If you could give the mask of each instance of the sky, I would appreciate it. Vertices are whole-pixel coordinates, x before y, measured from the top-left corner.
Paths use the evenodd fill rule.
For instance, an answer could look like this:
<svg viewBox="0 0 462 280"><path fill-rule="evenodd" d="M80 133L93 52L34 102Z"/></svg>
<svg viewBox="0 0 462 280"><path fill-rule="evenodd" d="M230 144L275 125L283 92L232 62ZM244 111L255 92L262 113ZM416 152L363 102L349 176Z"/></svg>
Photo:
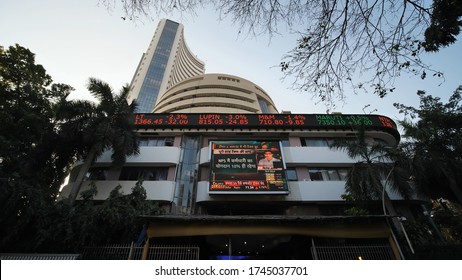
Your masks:
<svg viewBox="0 0 462 280"><path fill-rule="evenodd" d="M184 33L186 42L191 51L206 64L206 73L221 73L235 75L251 81L263 88L271 97L279 110L290 111L294 113L326 113L327 107L307 93L301 93L291 89L291 79L283 79L283 74L278 66L284 55L294 47L298 36L281 27L279 34L270 39L266 36L251 37L239 32L238 26L233 24L230 19L219 20L219 13L212 9L205 8L197 10L195 15L152 15L151 19L143 18L137 21L123 20L124 15L118 3L110 10L98 4L98 0L61 1L57 0L0 0L0 45L6 47L17 44L30 49L36 56L36 63L42 64L55 82L68 84L75 88L70 98L85 99L92 99L85 87L89 77L98 78L108 83L116 90L130 82L142 55L146 51L159 20L164 17L182 23L185 27ZM388 116L396 121L404 118L392 104L396 102L415 107L420 106L416 90L424 90L428 93L440 97L445 102L455 89L462 84L461 56L462 52L462 36L459 36L459 42L437 53L428 55L428 63L445 74L445 81L430 79L422 79L408 75L401 76L395 84L396 90L384 98L377 97L372 92L356 94L346 91L347 99L336 104L335 111L347 114L357 114L370 113Z"/></svg>

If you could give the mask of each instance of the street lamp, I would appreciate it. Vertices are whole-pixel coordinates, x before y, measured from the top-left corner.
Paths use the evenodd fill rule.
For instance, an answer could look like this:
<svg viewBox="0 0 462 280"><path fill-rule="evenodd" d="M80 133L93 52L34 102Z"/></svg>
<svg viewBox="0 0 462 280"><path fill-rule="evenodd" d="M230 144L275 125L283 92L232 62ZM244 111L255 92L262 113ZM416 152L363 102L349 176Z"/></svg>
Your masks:
<svg viewBox="0 0 462 280"><path fill-rule="evenodd" d="M393 166L388 173L382 186L382 206L384 215L387 216L387 211L385 203L385 195L386 191L385 189L388 182L390 176L399 162L395 162ZM391 217L392 221L394 224L398 224L405 237L405 238L412 253L413 254L415 253L413 247L405 229L402 223L400 218L402 218L403 217L398 217L395 215ZM394 234L392 229L392 236L397 245L401 255L404 259L404 256ZM391 200L388 196L388 198L391 203Z"/></svg>

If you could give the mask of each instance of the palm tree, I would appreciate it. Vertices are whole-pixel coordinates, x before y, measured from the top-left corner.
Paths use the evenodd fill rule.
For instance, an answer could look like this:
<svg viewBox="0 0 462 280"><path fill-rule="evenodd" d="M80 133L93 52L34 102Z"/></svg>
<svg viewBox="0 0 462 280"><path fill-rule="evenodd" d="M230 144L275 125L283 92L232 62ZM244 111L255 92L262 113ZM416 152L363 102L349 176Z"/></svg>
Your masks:
<svg viewBox="0 0 462 280"><path fill-rule="evenodd" d="M386 209L392 216L396 213L384 185L381 183L384 179L390 191L399 193L403 198L408 198L412 195L414 191L407 182L408 178L404 160L401 155L400 150L377 142L367 143L364 126L360 126L355 141L348 139L339 139L333 142L330 146L331 149L341 150L345 151L350 158L357 160L350 169L347 176L345 186L346 193L352 196L354 200L359 201L385 200Z"/></svg>
<svg viewBox="0 0 462 280"><path fill-rule="evenodd" d="M388 194L386 187L392 192L397 192L407 200L414 192L411 186L408 182L409 178L406 166L406 161L399 149L375 142L369 144L365 133L364 125L360 125L357 129L357 138L352 141L348 139L340 139L333 142L329 147L332 149L345 151L350 158L357 160L348 172L345 184L345 190L347 194L351 196L354 201L364 202L377 201L382 201L383 213L385 215L389 214L394 228L399 236L405 238L409 241L402 225L397 218L398 214ZM384 180L386 185L382 183Z"/></svg>
<svg viewBox="0 0 462 280"><path fill-rule="evenodd" d="M97 105L89 101L70 101L62 102L58 112L58 118L61 122L61 131L67 138L80 140L83 146L77 147L84 161L75 180L72 184L69 200L72 205L75 202L85 176L93 162L104 152L110 149L112 150L112 154L111 158L114 165L119 166L124 164L127 156L138 154L139 150L137 138L137 134L134 129L133 122L136 103L128 104L126 99L129 91L128 86L123 87L119 94L114 94L110 86L106 83L100 80L91 77L87 87L90 92L99 102Z"/></svg>

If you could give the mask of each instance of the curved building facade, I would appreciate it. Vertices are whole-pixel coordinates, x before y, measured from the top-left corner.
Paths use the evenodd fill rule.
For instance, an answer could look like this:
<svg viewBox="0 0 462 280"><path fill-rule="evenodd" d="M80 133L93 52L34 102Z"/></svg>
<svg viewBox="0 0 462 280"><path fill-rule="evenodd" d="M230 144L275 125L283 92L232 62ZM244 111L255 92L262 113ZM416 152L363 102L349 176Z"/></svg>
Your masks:
<svg viewBox="0 0 462 280"><path fill-rule="evenodd" d="M345 185L349 172L358 160L349 157L348 152L330 149L330 144L337 139L356 141L362 124L367 143L394 147L400 142L400 136L396 124L386 116L363 114L303 114L279 113L269 95L257 85L243 78L225 74L203 74L204 64L193 56L184 42L181 25L170 21L162 21L132 83L131 99L137 99L142 112L135 115L134 124L139 136L140 154L128 158L123 167L113 168L110 150L103 153L89 169L80 191L88 190L94 184L99 188L94 200L105 201L116 186L126 195L142 179L148 201L157 201L164 211L163 215L144 217L148 226L143 258L156 258L148 251L165 247L174 248L172 255L180 250L178 244L195 244L187 248L187 252L197 252L182 259L286 259L400 259L405 257L406 242L399 243L394 235L400 232L390 226L390 216L385 212L381 201L370 201L370 214L365 216L351 216L345 211L356 204L344 200ZM382 183L398 213L411 221L423 199L415 195L408 200L392 192L386 178ZM70 174L69 184L63 187L60 197L68 197L82 163L77 163ZM164 255L165 260L177 257Z"/></svg>
<svg viewBox="0 0 462 280"><path fill-rule="evenodd" d="M184 37L184 29L183 25L169 20L163 19L159 24L147 50L143 55L132 80L128 98L128 102L137 101L138 105L137 113L151 113L159 96L173 85L185 79L205 73L204 63L195 56L189 49L186 44Z"/></svg>
<svg viewBox="0 0 462 280"><path fill-rule="evenodd" d="M276 113L278 112L274 103L268 94L258 86L252 82L240 77L224 74L206 74L190 78L174 85L159 98L157 104L154 109L153 113L258 113Z"/></svg>
<svg viewBox="0 0 462 280"><path fill-rule="evenodd" d="M368 143L381 143L388 146L394 146L401 140L395 122L384 116L370 115L312 114L203 113L165 113L137 114L135 124L140 136L140 154L129 158L121 169L112 168L111 151L106 151L90 168L87 179L82 185L81 192L90 189L92 182L96 184L98 192L94 199L101 201L107 199L114 188L120 184L123 194L129 194L140 178L146 191L147 199L158 202L166 214L147 218L149 243L157 246L183 244L187 241L198 245L187 249L201 251L197 258L206 259L228 258L269 259L275 256L279 259L392 259L398 259L402 256L388 227L379 200L375 210L370 215L354 217L345 215L345 209L351 206L344 199L346 177L356 160L349 157L347 153L329 148L329 143L339 138L349 138L354 140L358 132L349 122L361 119L368 124L365 132ZM260 169L257 165L269 149L283 165L270 170ZM407 217L412 217L407 201L395 193L389 192L390 197L398 211ZM346 248L360 250L348 255L341 255L346 240L350 240ZM324 255L320 253L326 245L333 246L335 252ZM70 182L74 181L80 165L78 162L71 174ZM72 183L62 189L61 197L68 196ZM420 198L411 198L413 204L420 205ZM246 242L245 250L239 247ZM382 247L377 254L376 247Z"/></svg>

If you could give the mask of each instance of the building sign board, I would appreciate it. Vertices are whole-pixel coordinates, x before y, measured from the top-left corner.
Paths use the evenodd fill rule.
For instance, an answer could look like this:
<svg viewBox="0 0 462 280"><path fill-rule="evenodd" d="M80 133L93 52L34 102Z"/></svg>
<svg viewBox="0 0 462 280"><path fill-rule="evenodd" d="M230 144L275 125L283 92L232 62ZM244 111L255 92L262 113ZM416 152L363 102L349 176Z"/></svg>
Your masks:
<svg viewBox="0 0 462 280"><path fill-rule="evenodd" d="M134 121L135 126L139 127L148 128L210 128L214 129L219 128L232 128L243 129L247 128L274 129L295 129L340 128L349 129L354 128L363 124L366 128L384 130L392 133L395 137L399 138L396 123L387 117L378 115L329 114L218 114L210 113L206 114L190 113L186 114L182 113L158 114L135 114Z"/></svg>
<svg viewBox="0 0 462 280"><path fill-rule="evenodd" d="M284 159L279 141L213 141L211 144L211 170L209 190L209 194L231 194L244 193L287 194L288 190L287 181L285 176Z"/></svg>

